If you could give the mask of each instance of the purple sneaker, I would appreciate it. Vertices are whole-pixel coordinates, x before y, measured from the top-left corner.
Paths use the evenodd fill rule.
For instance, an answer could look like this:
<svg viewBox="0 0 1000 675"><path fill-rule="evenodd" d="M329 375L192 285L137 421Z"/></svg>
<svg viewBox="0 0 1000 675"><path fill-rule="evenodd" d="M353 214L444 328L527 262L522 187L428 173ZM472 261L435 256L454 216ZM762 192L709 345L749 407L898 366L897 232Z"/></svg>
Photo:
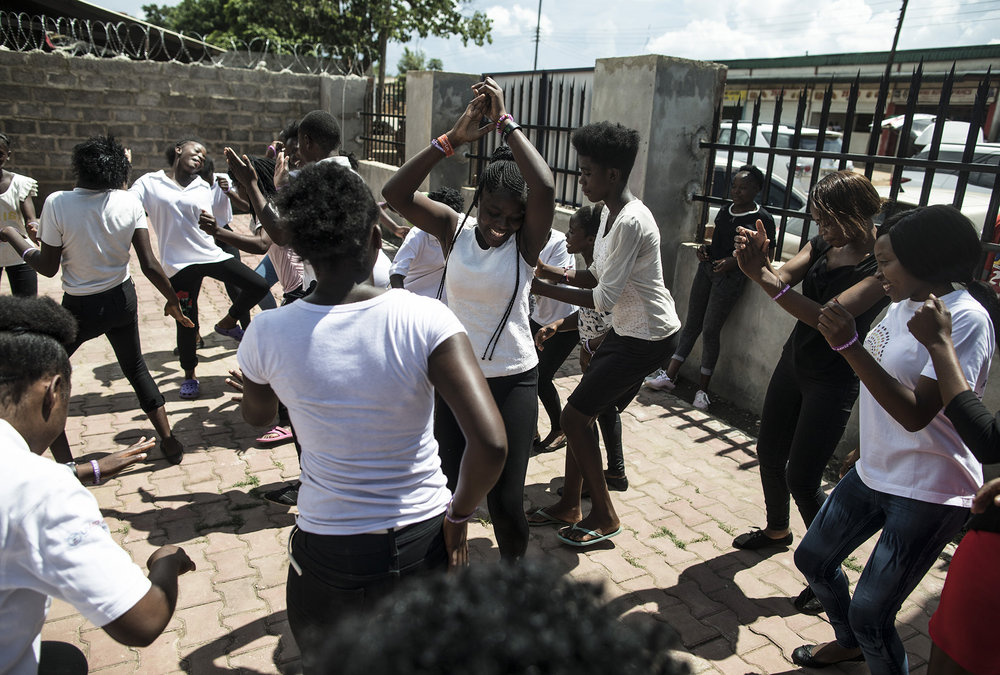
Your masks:
<svg viewBox="0 0 1000 675"><path fill-rule="evenodd" d="M215 332L223 336L231 338L240 343L244 335L244 330L238 326L228 329L223 329L217 323L214 328Z"/></svg>

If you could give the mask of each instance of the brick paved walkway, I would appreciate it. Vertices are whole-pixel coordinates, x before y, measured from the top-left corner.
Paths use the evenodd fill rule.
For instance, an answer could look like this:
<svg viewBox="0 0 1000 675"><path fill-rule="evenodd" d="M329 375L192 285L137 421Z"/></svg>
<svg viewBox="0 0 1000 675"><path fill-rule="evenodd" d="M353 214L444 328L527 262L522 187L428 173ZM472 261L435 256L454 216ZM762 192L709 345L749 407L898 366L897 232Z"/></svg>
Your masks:
<svg viewBox="0 0 1000 675"><path fill-rule="evenodd" d="M227 369L235 367L235 343L209 331L228 306L220 283L207 279L200 304L206 348L200 351L201 399L183 402L177 395L183 377L175 356L173 323L162 317L162 300L141 275L138 279L143 346L150 367L167 400L168 413L188 451L182 465L171 466L154 454L150 463L94 489L113 535L141 566L157 545L181 544L199 569L181 578L178 609L166 632L147 649L131 649L117 644L64 603L54 602L42 637L76 643L88 656L92 673L132 673L297 672L298 656L285 616L286 539L294 515L256 495L298 475L293 445L264 450L253 443L259 432L242 421L224 383ZM644 392L622 417L630 490L613 495L626 531L600 549L578 551L559 544L552 527L532 528L528 556L548 559L574 577L605 580L609 602L628 619L665 621L677 629L684 649L678 653L699 673L798 673L789 656L798 645L831 639L832 633L824 618L796 614L790 602L804 586L788 550L767 557L731 548L732 536L764 521L753 439L666 393ZM104 339L85 344L74 357L74 388L67 430L78 460L123 447L152 432ZM926 629L947 569L937 565L900 610L900 626L914 672L924 672L930 644ZM526 506L550 504L562 479L562 451L532 458L526 486ZM498 558L491 528L477 522L470 529L473 562ZM557 381L564 399L579 378L573 355ZM847 573L854 582L871 547L865 546ZM60 298L59 280L42 280L41 292ZM865 673L867 668L857 664L830 672ZM792 528L799 538L804 528L795 514Z"/></svg>

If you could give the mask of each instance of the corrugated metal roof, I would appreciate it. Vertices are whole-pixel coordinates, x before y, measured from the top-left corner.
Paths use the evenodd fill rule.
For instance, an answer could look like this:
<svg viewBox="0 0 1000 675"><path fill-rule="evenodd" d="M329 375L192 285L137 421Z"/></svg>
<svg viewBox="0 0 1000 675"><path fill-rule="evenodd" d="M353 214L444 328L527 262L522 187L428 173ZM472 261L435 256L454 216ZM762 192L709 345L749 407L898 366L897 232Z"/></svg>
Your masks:
<svg viewBox="0 0 1000 675"><path fill-rule="evenodd" d="M750 69L869 65L874 64L885 65L889 55L888 51L816 55L788 57L721 60L714 61L725 65L731 69ZM915 63L921 61L946 61L992 59L1000 59L1000 44L923 49L897 50L894 63Z"/></svg>

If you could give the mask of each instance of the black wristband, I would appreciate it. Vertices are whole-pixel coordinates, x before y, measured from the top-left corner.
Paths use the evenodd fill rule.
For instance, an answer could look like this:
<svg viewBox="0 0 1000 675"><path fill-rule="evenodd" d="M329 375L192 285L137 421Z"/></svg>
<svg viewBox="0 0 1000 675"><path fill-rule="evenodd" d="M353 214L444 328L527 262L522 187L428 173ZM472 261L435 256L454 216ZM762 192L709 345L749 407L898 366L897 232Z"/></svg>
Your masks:
<svg viewBox="0 0 1000 675"><path fill-rule="evenodd" d="M506 142L509 135L515 130L522 128L517 123L512 120L506 124L502 130L501 135L503 141Z"/></svg>

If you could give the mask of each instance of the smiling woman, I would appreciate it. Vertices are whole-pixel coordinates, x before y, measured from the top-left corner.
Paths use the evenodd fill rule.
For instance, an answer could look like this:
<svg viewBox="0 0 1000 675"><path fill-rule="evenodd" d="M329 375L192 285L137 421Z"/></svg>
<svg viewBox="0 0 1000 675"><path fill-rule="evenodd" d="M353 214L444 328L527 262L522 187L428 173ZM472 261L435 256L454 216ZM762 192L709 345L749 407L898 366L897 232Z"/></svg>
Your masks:
<svg viewBox="0 0 1000 675"><path fill-rule="evenodd" d="M444 280L449 305L467 330L481 368L505 422L509 455L502 475L487 499L501 555L504 559L518 559L526 552L529 525L523 511L523 490L528 458L537 423L537 357L530 329L528 301L532 272L550 231L554 210L553 176L541 156L506 111L502 91L491 78L472 86L475 97L453 128L405 164L385 186L383 194L389 204L410 222L438 238L446 255ZM473 202L478 208L478 220L467 213L463 216L419 192L419 186L438 162L453 155L456 148L483 136L494 128L510 146L498 149L480 179ZM466 443L462 431L448 407L442 404L437 407L435 434L439 443L442 462L450 487L454 486ZM496 122L480 126L483 117Z"/></svg>

